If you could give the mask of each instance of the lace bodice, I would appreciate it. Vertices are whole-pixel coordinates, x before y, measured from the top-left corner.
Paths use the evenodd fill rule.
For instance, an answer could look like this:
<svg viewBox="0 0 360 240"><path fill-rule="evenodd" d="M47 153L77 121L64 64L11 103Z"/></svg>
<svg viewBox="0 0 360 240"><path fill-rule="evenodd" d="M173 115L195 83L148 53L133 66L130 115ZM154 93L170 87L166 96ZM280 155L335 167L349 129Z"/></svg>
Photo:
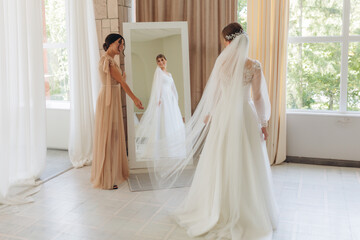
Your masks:
<svg viewBox="0 0 360 240"><path fill-rule="evenodd" d="M244 67L244 76L243 80L244 82L244 86L245 86L252 82L253 79L257 72L261 71L261 65L259 61L255 60L248 60Z"/></svg>

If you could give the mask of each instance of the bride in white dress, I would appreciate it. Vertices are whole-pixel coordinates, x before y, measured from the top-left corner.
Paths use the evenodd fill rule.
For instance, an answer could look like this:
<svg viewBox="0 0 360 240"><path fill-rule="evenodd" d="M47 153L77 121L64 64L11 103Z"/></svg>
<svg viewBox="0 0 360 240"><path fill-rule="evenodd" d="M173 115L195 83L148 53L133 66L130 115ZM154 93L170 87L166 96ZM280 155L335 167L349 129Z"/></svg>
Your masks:
<svg viewBox="0 0 360 240"><path fill-rule="evenodd" d="M192 237L203 236L209 239L256 240L270 240L277 223L278 213L273 191L271 171L266 148L266 139L268 135L266 128L267 122L270 117L270 105L266 83L262 72L260 62L247 58L248 46L248 38L239 23L232 23L225 27L222 32L226 46L217 59L201 99L192 117L186 124L186 146L188 151L185 158L170 163L156 159L154 166L155 179L163 185L171 186L179 179L184 169L194 166L196 170L189 192L182 204L173 214L178 224L186 228L188 235ZM196 155L200 151L200 156L196 167ZM173 143L173 150L181 143Z"/></svg>
<svg viewBox="0 0 360 240"><path fill-rule="evenodd" d="M185 128L182 116L178 104L178 95L174 81L172 77L171 73L167 72L167 59L163 54L159 54L156 58L157 65L154 75L151 94L147 108L136 128L136 154L138 160L151 160L159 156L166 159L177 158L184 158L185 154L184 148L180 148L176 151L169 151L169 149L166 145L159 149L159 142L163 140L178 142L184 141L185 135Z"/></svg>

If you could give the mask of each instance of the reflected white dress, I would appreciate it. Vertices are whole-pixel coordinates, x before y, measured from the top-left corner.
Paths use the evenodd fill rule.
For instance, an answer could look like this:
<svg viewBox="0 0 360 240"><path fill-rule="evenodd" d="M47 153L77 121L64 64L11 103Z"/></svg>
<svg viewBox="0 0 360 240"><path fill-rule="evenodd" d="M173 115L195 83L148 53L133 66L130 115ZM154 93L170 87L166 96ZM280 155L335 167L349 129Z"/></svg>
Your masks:
<svg viewBox="0 0 360 240"><path fill-rule="evenodd" d="M136 152L138 160L152 160L158 156L168 159L175 158L180 158L185 156L184 148L180 148L176 151L169 151L169 148L163 145L161 149L157 147L159 142L165 139L170 145L172 140L173 142L184 141L185 135L185 128L181 112L178 103L178 95L174 81L172 77L171 73L166 73L157 67L155 71L151 94L148 106L136 129Z"/></svg>
<svg viewBox="0 0 360 240"><path fill-rule="evenodd" d="M237 92L233 90L237 83L232 83L228 86L222 82L220 87L222 92L217 104L211 115L211 120L208 134L199 160L191 187L187 196L180 208L175 211L174 216L179 224L187 229L188 235L192 237L204 235L209 239L258 240L272 240L272 232L276 226L278 213L273 192L271 172L266 147L266 143L263 139L261 125L265 126L269 117L270 105L266 90L266 86L259 62L248 59L244 65L242 84L242 92Z"/></svg>

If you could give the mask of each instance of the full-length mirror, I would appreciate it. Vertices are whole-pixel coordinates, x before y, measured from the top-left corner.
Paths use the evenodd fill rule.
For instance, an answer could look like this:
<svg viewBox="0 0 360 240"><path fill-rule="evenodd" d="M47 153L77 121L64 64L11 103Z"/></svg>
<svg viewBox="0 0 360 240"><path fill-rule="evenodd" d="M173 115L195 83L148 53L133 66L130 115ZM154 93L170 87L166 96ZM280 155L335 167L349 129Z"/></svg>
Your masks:
<svg viewBox="0 0 360 240"><path fill-rule="evenodd" d="M166 129L167 134L172 134L171 131L178 132L176 128L191 117L189 58L188 33L187 22L150 22L148 23L124 23L123 27L126 44L125 53L125 69L127 76L127 82L133 90L135 95L141 100L145 109L141 110L136 108L131 100L127 98L128 153L130 168L141 168L146 167L146 159L139 157L139 148L136 143L137 135L139 131L139 124L142 118L149 118L162 114L166 115L158 120L158 124L157 129ZM141 127L147 130L162 131L152 129L145 125ZM161 109L162 113L156 112L157 109ZM152 133L155 135L162 133Z"/></svg>

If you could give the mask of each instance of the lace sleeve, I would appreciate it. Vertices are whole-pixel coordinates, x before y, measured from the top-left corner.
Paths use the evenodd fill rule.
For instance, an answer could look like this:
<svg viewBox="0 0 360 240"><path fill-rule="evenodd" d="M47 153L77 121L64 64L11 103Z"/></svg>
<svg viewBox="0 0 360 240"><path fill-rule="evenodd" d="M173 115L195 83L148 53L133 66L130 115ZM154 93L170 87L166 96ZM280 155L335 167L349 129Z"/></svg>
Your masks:
<svg viewBox="0 0 360 240"><path fill-rule="evenodd" d="M266 82L261 69L261 65L257 60L254 64L254 73L252 81L252 95L255 107L257 112L258 118L260 122L262 127L266 127L271 113L271 107L268 94Z"/></svg>

